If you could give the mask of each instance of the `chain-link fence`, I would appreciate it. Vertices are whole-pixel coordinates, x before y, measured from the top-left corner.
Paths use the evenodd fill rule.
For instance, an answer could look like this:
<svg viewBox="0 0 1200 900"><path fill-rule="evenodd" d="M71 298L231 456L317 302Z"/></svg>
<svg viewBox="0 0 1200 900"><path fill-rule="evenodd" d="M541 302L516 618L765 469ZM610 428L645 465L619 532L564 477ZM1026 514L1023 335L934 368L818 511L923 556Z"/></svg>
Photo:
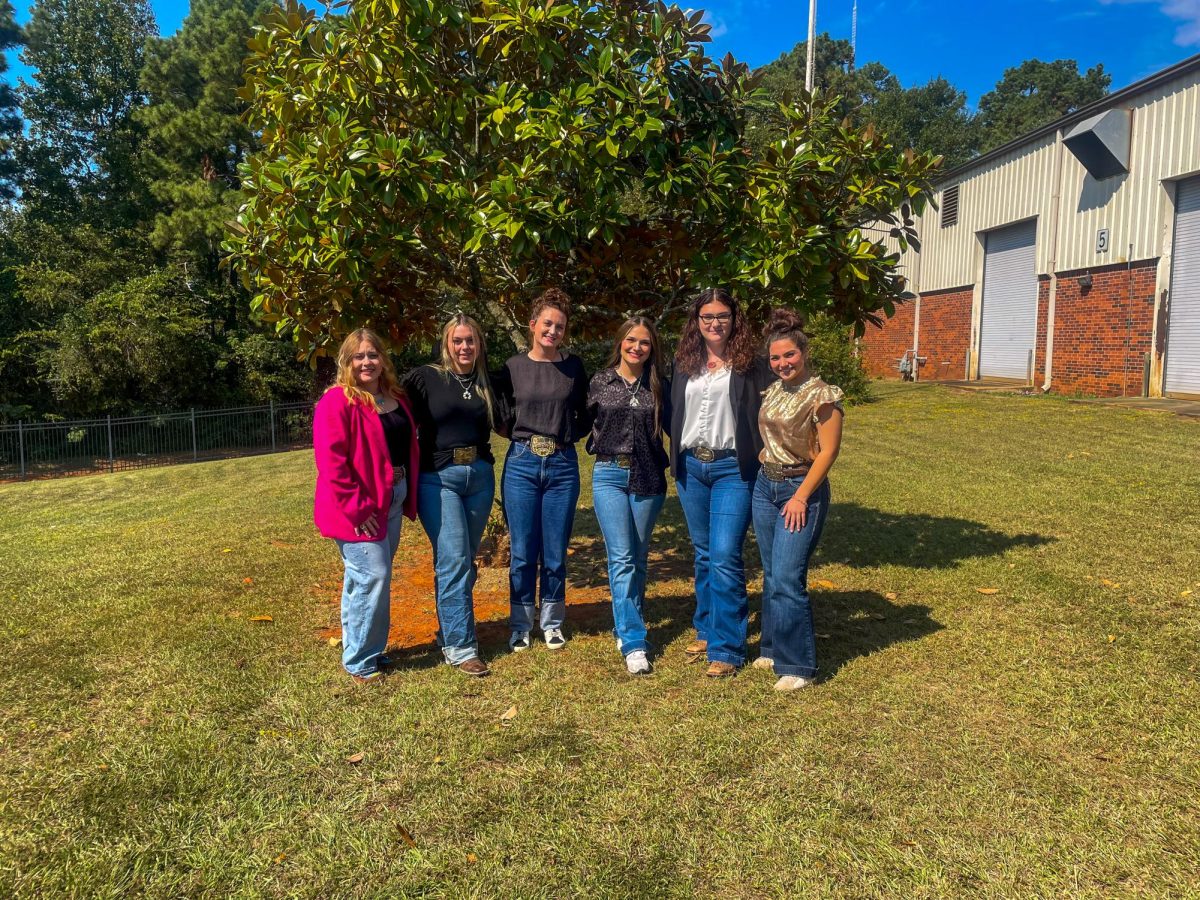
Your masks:
<svg viewBox="0 0 1200 900"><path fill-rule="evenodd" d="M311 446L313 403L304 402L124 417L0 425L0 481L113 471L298 449Z"/></svg>

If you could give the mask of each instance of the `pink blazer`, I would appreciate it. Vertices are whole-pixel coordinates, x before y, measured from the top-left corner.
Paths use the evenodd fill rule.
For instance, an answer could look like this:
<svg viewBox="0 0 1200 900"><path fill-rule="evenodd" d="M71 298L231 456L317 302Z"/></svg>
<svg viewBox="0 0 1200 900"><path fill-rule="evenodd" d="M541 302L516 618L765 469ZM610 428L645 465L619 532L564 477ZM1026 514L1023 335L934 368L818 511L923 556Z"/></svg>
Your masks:
<svg viewBox="0 0 1200 900"><path fill-rule="evenodd" d="M322 536L347 541L382 540L386 535L386 523L392 495L393 469L378 412L373 408L349 401L341 388L335 386L324 394L317 404L314 415L313 438L317 476L314 507L314 521ZM405 398L398 398L399 405L413 424L406 470L407 494L403 504L404 515L411 520L416 517L419 454L415 419ZM380 528L373 539L354 532L372 513L376 513Z"/></svg>

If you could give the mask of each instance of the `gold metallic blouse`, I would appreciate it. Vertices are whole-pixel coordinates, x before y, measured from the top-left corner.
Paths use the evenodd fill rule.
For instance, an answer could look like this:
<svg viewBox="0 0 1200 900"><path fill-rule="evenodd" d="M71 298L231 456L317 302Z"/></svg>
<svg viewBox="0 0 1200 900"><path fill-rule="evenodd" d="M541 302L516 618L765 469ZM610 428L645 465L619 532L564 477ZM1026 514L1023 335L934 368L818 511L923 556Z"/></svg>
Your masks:
<svg viewBox="0 0 1200 900"><path fill-rule="evenodd" d="M796 387L789 387L780 381L774 382L764 393L759 415L759 427L764 446L759 460L789 467L808 465L820 450L817 429L817 410L823 405L832 404L842 411L843 392L839 387L829 385L818 377L814 376Z"/></svg>

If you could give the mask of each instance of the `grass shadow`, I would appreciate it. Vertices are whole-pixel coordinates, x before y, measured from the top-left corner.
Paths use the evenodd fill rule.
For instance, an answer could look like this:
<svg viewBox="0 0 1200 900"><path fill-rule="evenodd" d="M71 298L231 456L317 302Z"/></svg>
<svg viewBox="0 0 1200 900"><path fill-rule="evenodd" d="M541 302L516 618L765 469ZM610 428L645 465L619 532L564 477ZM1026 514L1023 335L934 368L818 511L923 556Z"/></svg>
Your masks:
<svg viewBox="0 0 1200 900"><path fill-rule="evenodd" d="M818 591L811 593L819 670L821 679L830 679L840 669L855 659L867 656L895 644L918 640L942 630L944 626L931 617L931 607L918 604L899 605L872 591Z"/></svg>
<svg viewBox="0 0 1200 900"><path fill-rule="evenodd" d="M962 518L921 514L893 514L857 504L835 502L830 510L818 551L820 557L854 567L897 565L920 569L953 568L967 559L1000 555L1016 547L1034 547L1050 543L1054 537L1032 533L1011 535L992 529L981 523Z"/></svg>

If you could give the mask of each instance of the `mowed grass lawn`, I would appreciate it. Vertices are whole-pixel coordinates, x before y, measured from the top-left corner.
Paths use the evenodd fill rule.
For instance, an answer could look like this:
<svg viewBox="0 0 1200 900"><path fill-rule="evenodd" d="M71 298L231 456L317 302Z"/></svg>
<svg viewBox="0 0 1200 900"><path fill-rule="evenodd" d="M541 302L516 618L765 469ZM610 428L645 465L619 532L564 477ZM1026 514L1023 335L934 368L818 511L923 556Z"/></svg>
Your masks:
<svg viewBox="0 0 1200 900"><path fill-rule="evenodd" d="M1200 688L1200 422L1043 398L966 395L935 387L882 386L879 401L849 410L843 454L834 471L834 506L812 576L824 680L812 690L776 695L770 674L748 669L732 680L710 681L681 652L690 635L688 548L677 501L670 498L659 530L648 615L660 652L653 678L629 679L597 614L561 652L505 653L498 625L484 647L494 675L470 681L423 649L381 687L353 685L319 631L337 622L330 600L341 573L335 549L311 528L312 461L303 453L0 487L0 894L7 896L725 896L1195 896L1200 894ZM600 549L586 491L574 563L594 587ZM759 571L752 551L752 643L757 641ZM417 554L426 538L408 525L400 556Z"/></svg>

